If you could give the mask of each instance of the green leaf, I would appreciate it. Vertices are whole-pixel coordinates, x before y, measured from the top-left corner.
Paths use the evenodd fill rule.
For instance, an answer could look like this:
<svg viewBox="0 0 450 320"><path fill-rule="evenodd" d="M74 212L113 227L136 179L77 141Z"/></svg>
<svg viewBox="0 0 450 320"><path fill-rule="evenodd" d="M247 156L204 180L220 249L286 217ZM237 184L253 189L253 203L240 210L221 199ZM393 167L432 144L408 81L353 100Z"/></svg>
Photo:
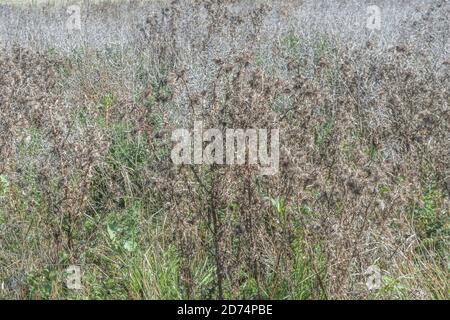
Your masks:
<svg viewBox="0 0 450 320"><path fill-rule="evenodd" d="M278 197L276 198L271 198L271 201L272 205L276 211L279 217L282 218L284 217L285 207L284 209L284 204L283 200Z"/></svg>
<svg viewBox="0 0 450 320"><path fill-rule="evenodd" d="M124 249L128 251L128 252L132 252L136 250L137 246L137 243L132 240L128 240L126 241L125 241L123 245Z"/></svg>
<svg viewBox="0 0 450 320"><path fill-rule="evenodd" d="M107 231L111 241L115 241L117 236L117 228L116 226L112 224L108 224L107 227Z"/></svg>

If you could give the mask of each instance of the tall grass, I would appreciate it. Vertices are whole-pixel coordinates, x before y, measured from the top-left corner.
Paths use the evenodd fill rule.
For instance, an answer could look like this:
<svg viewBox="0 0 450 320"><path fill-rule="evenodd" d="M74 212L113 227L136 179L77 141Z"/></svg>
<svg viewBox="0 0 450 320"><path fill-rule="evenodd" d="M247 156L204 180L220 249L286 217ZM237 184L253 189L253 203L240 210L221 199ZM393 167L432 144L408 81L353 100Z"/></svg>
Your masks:
<svg viewBox="0 0 450 320"><path fill-rule="evenodd" d="M69 33L64 26L67 17L64 5L0 5L0 111L0 297L10 299L257 299L448 299L450 164L448 4L444 1L382 1L383 22L381 31L365 29L367 3L311 1L186 1L160 1L82 2L82 30ZM200 119L206 128L280 128L280 170L276 176L260 176L257 165L174 165L170 159L172 130L191 127ZM80 265L82 272L82 290L71 290L64 284L68 265ZM366 286L368 268L377 265L381 273L380 287L372 291Z"/></svg>

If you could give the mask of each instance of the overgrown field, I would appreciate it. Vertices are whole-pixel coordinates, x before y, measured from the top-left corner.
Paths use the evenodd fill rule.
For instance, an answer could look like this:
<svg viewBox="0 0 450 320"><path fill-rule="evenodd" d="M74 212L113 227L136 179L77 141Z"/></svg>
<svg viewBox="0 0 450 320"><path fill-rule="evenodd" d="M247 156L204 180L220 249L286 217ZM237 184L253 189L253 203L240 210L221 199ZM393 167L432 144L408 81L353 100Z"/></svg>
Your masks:
<svg viewBox="0 0 450 320"><path fill-rule="evenodd" d="M67 27L69 1L49 5L0 3L0 299L449 299L450 182L450 5L448 1L313 1L177 0L151 1L79 2L81 29ZM177 165L172 162L172 131L193 126L195 121L203 121L204 128L280 129L280 158L278 174L262 176L257 165ZM82 288L76 291L66 284L67 267L80 266ZM367 6L381 7L381 29L367 29Z"/></svg>

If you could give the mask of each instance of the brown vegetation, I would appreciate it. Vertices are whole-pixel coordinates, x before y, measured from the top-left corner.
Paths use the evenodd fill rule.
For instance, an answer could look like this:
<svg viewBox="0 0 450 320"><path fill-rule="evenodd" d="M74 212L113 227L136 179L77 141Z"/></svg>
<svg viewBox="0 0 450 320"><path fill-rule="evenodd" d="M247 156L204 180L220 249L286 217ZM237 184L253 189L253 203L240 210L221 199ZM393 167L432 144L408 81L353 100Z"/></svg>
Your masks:
<svg viewBox="0 0 450 320"><path fill-rule="evenodd" d="M274 36L266 33L268 15L282 20L300 4L249 4L237 1L174 1L137 24L131 42L122 48L84 48L70 53L13 45L4 48L0 56L0 177L0 282L4 283L0 296L8 298L266 298L287 299L448 298L448 261L450 176L450 109L448 51L436 53L432 47L408 40L390 46L375 34L362 37L358 46L322 32L312 32L308 39L288 30ZM174 166L170 160L171 132L180 127L192 128L195 120L202 120L208 128L280 128L280 172L274 176L260 176L257 167L218 165ZM428 19L434 19L434 38L446 37L445 1L437 1L406 30L412 32ZM65 289L63 269L75 263L83 269L83 290L78 292ZM371 291L366 286L368 267L375 265L381 269L381 288ZM207 20L203 33L179 30L185 21L193 22ZM115 13L116 5L106 4L90 7L91 12ZM186 16L182 12L184 5L199 13ZM227 45L228 52L216 51Z"/></svg>

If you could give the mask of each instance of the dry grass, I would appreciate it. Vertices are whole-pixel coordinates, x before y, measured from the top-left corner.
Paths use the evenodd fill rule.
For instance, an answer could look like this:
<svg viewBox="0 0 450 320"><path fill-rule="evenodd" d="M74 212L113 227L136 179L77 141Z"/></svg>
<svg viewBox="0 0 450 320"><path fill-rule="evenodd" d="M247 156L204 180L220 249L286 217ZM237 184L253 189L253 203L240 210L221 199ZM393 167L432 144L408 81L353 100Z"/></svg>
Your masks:
<svg viewBox="0 0 450 320"><path fill-rule="evenodd" d="M448 267L450 175L449 8L448 2L383 1L383 28L373 32L365 28L365 2L338 1L330 5L320 1L177 1L169 2L82 3L82 31L71 34L64 28L66 8L46 5L40 7L0 5L0 69L5 71L0 76L0 297L38 299L67 298L164 299L196 298L345 299L448 299ZM190 126L198 119L208 128L280 128L280 172L274 176L260 176L257 167L217 165L175 166L170 160L172 130ZM65 288L64 271L68 265L81 265L83 290L75 291ZM368 267L379 266L382 276L380 289L370 291L366 286Z"/></svg>

